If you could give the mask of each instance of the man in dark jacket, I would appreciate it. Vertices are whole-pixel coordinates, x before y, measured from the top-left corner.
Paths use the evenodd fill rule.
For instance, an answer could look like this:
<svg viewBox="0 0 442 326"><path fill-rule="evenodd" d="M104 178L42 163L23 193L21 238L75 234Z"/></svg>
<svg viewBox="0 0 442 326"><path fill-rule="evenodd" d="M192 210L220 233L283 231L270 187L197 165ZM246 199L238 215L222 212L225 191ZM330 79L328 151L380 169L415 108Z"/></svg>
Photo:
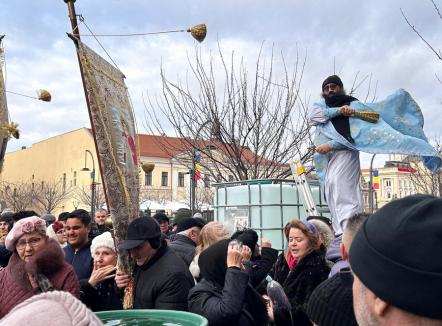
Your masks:
<svg viewBox="0 0 442 326"><path fill-rule="evenodd" d="M5 239L7 235L12 228L14 220L13 219L13 215L15 215L11 212L6 212L0 215L0 267L6 267L12 254L13 253L6 249L5 244Z"/></svg>
<svg viewBox="0 0 442 326"><path fill-rule="evenodd" d="M133 273L134 279L133 283L134 291L134 309L152 309L187 310L187 296L190 289L194 284L193 278L184 262L169 248L160 230L158 222L150 217L142 217L133 220L128 226L127 237L120 245L120 250L128 250L137 263ZM122 289L129 285L130 280L130 276L121 272L117 272L115 279L117 286Z"/></svg>
<svg viewBox="0 0 442 326"><path fill-rule="evenodd" d="M65 228L68 240L68 244L64 249L66 262L72 265L76 273L78 279L80 280L89 278L92 272L93 266L93 261L90 250L90 246L91 244L88 238L88 234L90 230L90 225L91 219L89 213L81 208L73 211L67 216Z"/></svg>
<svg viewBox="0 0 442 326"><path fill-rule="evenodd" d="M204 225L203 220L196 218L189 217L181 220L178 224L175 236L169 245L175 252L178 256L182 258L188 267L193 259L195 255L195 251L196 247L199 243L199 237L201 230Z"/></svg>

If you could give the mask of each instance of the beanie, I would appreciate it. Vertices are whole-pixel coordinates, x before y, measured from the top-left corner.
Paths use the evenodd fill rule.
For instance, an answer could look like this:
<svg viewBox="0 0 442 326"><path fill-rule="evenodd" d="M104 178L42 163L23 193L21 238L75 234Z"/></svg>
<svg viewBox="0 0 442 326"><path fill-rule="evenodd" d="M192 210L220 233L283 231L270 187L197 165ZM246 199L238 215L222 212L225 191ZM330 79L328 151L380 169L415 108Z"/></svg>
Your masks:
<svg viewBox="0 0 442 326"><path fill-rule="evenodd" d="M332 83L337 85L338 86L342 88L343 86L343 84L340 78L336 75L331 75L324 80L322 84L322 90L324 90L324 87L328 84Z"/></svg>
<svg viewBox="0 0 442 326"><path fill-rule="evenodd" d="M110 232L105 232L100 235L95 237L92 241L90 249L91 251L91 255L94 256L94 254L97 248L104 247L108 248L116 252L116 250L114 240Z"/></svg>
<svg viewBox="0 0 442 326"><path fill-rule="evenodd" d="M442 287L442 246L442 198L426 195L414 195L393 201L384 206L365 221L356 234L350 248L349 256L350 264L354 273L366 287L384 301L401 309L417 315L435 319L442 319L441 299Z"/></svg>
<svg viewBox="0 0 442 326"><path fill-rule="evenodd" d="M185 218L180 221L177 226L176 233L178 233L189 229L193 227L196 227L201 228L204 226L204 222L200 219L195 218L191 217L187 217L189 218Z"/></svg>
<svg viewBox="0 0 442 326"><path fill-rule="evenodd" d="M357 324L353 309L353 305L352 286L353 278L350 271L342 271L318 285L309 298L307 309L306 311L311 321L320 326L357 326Z"/></svg>
<svg viewBox="0 0 442 326"><path fill-rule="evenodd" d="M98 326L103 324L94 313L85 306L81 301L77 299L70 293L62 291L52 291L33 296L14 307L7 315L0 320L0 326L19 325L27 325L40 326L53 325L55 320L57 325L76 326Z"/></svg>

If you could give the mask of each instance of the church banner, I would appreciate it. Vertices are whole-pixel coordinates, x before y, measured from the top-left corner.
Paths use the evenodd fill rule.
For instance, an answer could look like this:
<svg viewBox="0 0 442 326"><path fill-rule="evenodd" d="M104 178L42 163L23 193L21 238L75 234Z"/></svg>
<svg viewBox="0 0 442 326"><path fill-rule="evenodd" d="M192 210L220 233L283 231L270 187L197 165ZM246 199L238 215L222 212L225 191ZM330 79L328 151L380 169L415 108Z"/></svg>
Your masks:
<svg viewBox="0 0 442 326"><path fill-rule="evenodd" d="M111 214L115 236L117 242L125 238L128 225L132 219L138 217L139 193L138 159L136 145L136 132L133 111L122 72L109 63L80 41L78 41L77 50L83 75L83 80L88 99L90 117L99 160L102 178L104 183L108 208Z"/></svg>

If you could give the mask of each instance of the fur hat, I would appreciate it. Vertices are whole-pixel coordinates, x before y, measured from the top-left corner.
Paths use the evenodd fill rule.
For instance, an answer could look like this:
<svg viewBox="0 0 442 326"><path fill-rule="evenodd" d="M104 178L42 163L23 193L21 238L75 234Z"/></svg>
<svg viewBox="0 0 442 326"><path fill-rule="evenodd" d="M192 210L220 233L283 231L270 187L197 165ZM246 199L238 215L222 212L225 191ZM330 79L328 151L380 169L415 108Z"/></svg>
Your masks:
<svg viewBox="0 0 442 326"><path fill-rule="evenodd" d="M109 248L115 252L116 252L116 250L114 240L110 232L105 232L100 235L95 237L92 241L90 249L91 251L91 255L94 256L94 254L97 248L104 247Z"/></svg>
<svg viewBox="0 0 442 326"><path fill-rule="evenodd" d="M428 195L414 195L392 201L384 206L366 220L358 230L351 245L349 255L350 264L353 272L366 287L384 301L401 309L416 315L436 319L442 319L441 299L442 287L442 248L441 244L442 234L442 198Z"/></svg>
<svg viewBox="0 0 442 326"><path fill-rule="evenodd" d="M342 88L343 86L343 84L340 78L336 75L331 75L324 80L322 84L322 90L324 90L324 87L329 84L333 83Z"/></svg>
<svg viewBox="0 0 442 326"><path fill-rule="evenodd" d="M90 310L80 301L71 294L63 291L51 291L35 295L14 307L0 322L0 326L19 325L24 325L43 326L56 324L70 326L98 326L103 324L94 313Z"/></svg>
<svg viewBox="0 0 442 326"><path fill-rule="evenodd" d="M15 223L10 231L6 237L5 241L5 245L8 250L14 251L16 242L19 238L25 234L28 234L37 231L42 234L46 234L46 221L37 216L30 216L32 217L27 217L19 220Z"/></svg>

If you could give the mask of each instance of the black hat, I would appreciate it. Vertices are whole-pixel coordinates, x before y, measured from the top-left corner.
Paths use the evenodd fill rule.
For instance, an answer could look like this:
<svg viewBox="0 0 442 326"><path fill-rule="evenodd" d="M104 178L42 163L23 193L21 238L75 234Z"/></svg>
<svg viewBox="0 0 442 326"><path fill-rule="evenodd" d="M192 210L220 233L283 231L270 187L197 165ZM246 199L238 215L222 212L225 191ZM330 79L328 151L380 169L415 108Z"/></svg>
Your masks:
<svg viewBox="0 0 442 326"><path fill-rule="evenodd" d="M353 306L352 286L353 278L350 271L344 271L336 274L334 276L318 285L311 295L308 304L306 312L312 322L320 326L358 326L354 313Z"/></svg>
<svg viewBox="0 0 442 326"><path fill-rule="evenodd" d="M330 219L324 216L315 216L311 215L313 216L309 216L305 219L308 221L314 220L318 220L323 222L328 225L328 226L332 228L332 223Z"/></svg>
<svg viewBox="0 0 442 326"><path fill-rule="evenodd" d="M240 230L235 232L231 237L232 240L236 239L240 241L251 249L252 253L254 252L258 241L258 234L252 229L247 229L245 230Z"/></svg>
<svg viewBox="0 0 442 326"><path fill-rule="evenodd" d="M340 78L336 75L331 75L324 80L322 84L322 90L324 90L324 87L329 84L333 83L342 88L343 86L343 84Z"/></svg>
<svg viewBox="0 0 442 326"><path fill-rule="evenodd" d="M169 223L169 218L165 213L159 212L161 213L155 213L157 214L153 215L153 219L154 217L158 222L165 221L168 223Z"/></svg>
<svg viewBox="0 0 442 326"><path fill-rule="evenodd" d="M129 250L134 248L142 244L145 240L156 239L160 239L161 233L159 225L157 221L151 217L141 217L133 220L129 225L127 231L126 239L121 242L119 246L119 250Z"/></svg>
<svg viewBox="0 0 442 326"><path fill-rule="evenodd" d="M202 219L189 217L187 218L185 218L179 221L177 226L176 233L178 233L184 231L193 227L197 227L202 228L205 224Z"/></svg>
<svg viewBox="0 0 442 326"><path fill-rule="evenodd" d="M442 198L426 195L415 195L392 201L384 206L365 221L361 226L354 238L349 253L350 264L354 273L366 287L387 303L417 315L435 319L442 319L441 299L442 287Z"/></svg>

